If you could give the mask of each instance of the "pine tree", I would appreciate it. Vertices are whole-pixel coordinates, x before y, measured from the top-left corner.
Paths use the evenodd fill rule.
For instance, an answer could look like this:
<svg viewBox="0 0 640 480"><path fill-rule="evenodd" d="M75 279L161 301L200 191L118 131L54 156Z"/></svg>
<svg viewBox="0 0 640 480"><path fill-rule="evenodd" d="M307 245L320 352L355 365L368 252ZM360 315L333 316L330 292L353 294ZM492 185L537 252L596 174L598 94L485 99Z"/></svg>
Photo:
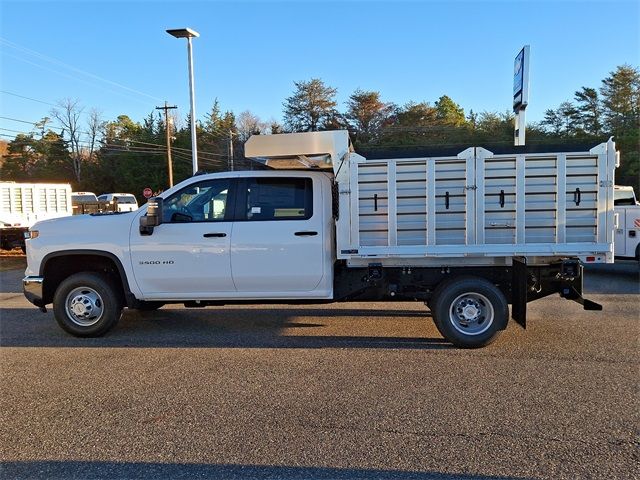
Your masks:
<svg viewBox="0 0 640 480"><path fill-rule="evenodd" d="M380 93L376 91L363 91L359 89L350 95L347 105L347 111L345 115L350 127L356 131L361 142L365 142L369 141L377 136L381 127L388 121L394 109L394 105L383 102L380 98Z"/></svg>
<svg viewBox="0 0 640 480"><path fill-rule="evenodd" d="M325 85L323 81L314 77L309 81L294 82L296 90L292 96L287 98L284 103L284 120L286 128L290 131L295 132L299 132L316 131L325 129L327 123L336 117L336 112L335 108L337 104L335 100L337 89Z"/></svg>

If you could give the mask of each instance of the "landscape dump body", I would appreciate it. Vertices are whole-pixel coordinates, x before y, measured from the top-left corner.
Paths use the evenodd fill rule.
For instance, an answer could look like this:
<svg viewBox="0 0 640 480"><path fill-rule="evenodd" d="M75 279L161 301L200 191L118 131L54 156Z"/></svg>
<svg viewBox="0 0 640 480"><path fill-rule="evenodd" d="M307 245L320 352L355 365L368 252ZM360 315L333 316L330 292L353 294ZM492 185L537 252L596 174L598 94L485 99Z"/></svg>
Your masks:
<svg viewBox="0 0 640 480"><path fill-rule="evenodd" d="M470 276L486 279L499 288L512 306L512 317L522 325L526 325L526 303L554 293L582 304L585 309L601 309L599 305L582 298L582 263L613 263L613 182L617 159L614 142L610 140L585 151L529 152L527 148L515 147L513 153L496 154L482 147L469 147L454 155L401 158L367 159L353 151L346 132L317 132L306 134L252 137L246 147L247 156L263 161L272 168L292 168L331 169L335 175L336 277L334 299L419 299L432 302L438 286L446 282L448 277Z"/></svg>
<svg viewBox="0 0 640 480"><path fill-rule="evenodd" d="M467 148L455 156L415 158L396 158L369 160L353 152L346 132L315 132L310 134L254 136L247 143L247 156L264 160L268 166L291 168L298 159L297 168L333 168L339 201L336 224L337 258L348 261L349 265L367 265L372 262L381 262L386 265L409 263L421 265L442 265L444 260L464 259L464 265L511 264L511 257L529 257L529 262L538 263L569 256L596 263L613 263L613 183L616 164L615 143L611 140L584 152L563 152L495 154L481 147ZM315 157L322 161L310 163Z"/></svg>

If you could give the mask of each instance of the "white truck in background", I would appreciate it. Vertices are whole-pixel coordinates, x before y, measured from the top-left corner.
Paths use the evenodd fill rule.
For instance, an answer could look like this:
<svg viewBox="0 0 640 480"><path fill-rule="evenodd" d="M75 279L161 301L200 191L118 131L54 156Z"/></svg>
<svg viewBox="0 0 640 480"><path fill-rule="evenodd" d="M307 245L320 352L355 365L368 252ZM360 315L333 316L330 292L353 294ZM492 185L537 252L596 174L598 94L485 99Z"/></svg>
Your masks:
<svg viewBox="0 0 640 480"><path fill-rule="evenodd" d="M117 324L124 307L151 310L171 302L196 307L241 303L319 303L349 301L421 301L428 305L437 328L446 339L459 347L481 347L491 342L506 328L509 316L525 327L527 302L557 293L593 311L603 307L582 297L583 263L613 263L614 209L614 173L618 159L612 139L585 151L536 151L530 147L513 147L511 152L497 153L475 146L453 155L416 154L364 158L353 151L346 131L252 136L245 145L245 156L265 163L271 170L230 172L196 175L169 189L134 212L77 216L40 222L33 226L26 244L28 265L23 283L25 296L43 311L52 303L56 321L66 332L83 337L103 335Z"/></svg>
<svg viewBox="0 0 640 480"><path fill-rule="evenodd" d="M617 223L614 242L615 248L614 252L616 258L623 259L634 259L640 262L640 204L637 200L633 188L629 186L616 186L614 188L614 210L617 217Z"/></svg>
<svg viewBox="0 0 640 480"><path fill-rule="evenodd" d="M121 212L125 212L134 211L139 208L136 197L132 194L126 193L109 193L107 194L103 194L98 197L98 201L108 203L114 211Z"/></svg>
<svg viewBox="0 0 640 480"><path fill-rule="evenodd" d="M24 235L33 224L42 220L72 215L71 188L69 184L52 184L30 183L0 182L0 248L7 250L18 248L24 249Z"/></svg>

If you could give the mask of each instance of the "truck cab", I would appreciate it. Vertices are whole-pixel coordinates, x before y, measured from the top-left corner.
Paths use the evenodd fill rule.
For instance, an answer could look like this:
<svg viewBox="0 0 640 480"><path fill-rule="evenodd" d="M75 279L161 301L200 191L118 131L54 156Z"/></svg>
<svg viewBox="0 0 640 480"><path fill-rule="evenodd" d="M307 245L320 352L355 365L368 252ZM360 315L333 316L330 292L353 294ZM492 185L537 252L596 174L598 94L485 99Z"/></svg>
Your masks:
<svg viewBox="0 0 640 480"><path fill-rule="evenodd" d="M320 172L264 171L202 175L192 178L162 199L161 223L147 230L131 229L130 249L136 282L143 300L209 300L218 298L261 299L332 298L332 266L335 256L330 203L324 201L331 193L331 178ZM145 211L140 211L133 220L133 224L145 215Z"/></svg>

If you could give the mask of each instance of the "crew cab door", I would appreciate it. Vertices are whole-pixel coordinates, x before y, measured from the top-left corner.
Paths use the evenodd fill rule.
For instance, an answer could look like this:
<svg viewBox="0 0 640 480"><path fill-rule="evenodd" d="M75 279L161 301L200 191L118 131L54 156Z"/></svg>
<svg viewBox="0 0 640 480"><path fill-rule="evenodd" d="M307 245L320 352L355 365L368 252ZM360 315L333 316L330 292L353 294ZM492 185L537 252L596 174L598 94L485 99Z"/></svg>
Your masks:
<svg viewBox="0 0 640 480"><path fill-rule="evenodd" d="M271 177L261 176L239 179L236 209L236 217L231 242L231 263L234 282L239 293L244 297L269 298L300 295L286 295L290 292L310 292L317 288L324 275L324 239L322 198L318 180L310 177L292 175L285 177Z"/></svg>
<svg viewBox="0 0 640 480"><path fill-rule="evenodd" d="M230 265L230 243L233 225L232 198L235 181L231 179L210 179L193 183L168 197L164 200L163 223L155 228L151 235L141 235L135 225L131 232L131 247L132 265L136 281L145 299L199 299L214 298L226 292L235 292Z"/></svg>

